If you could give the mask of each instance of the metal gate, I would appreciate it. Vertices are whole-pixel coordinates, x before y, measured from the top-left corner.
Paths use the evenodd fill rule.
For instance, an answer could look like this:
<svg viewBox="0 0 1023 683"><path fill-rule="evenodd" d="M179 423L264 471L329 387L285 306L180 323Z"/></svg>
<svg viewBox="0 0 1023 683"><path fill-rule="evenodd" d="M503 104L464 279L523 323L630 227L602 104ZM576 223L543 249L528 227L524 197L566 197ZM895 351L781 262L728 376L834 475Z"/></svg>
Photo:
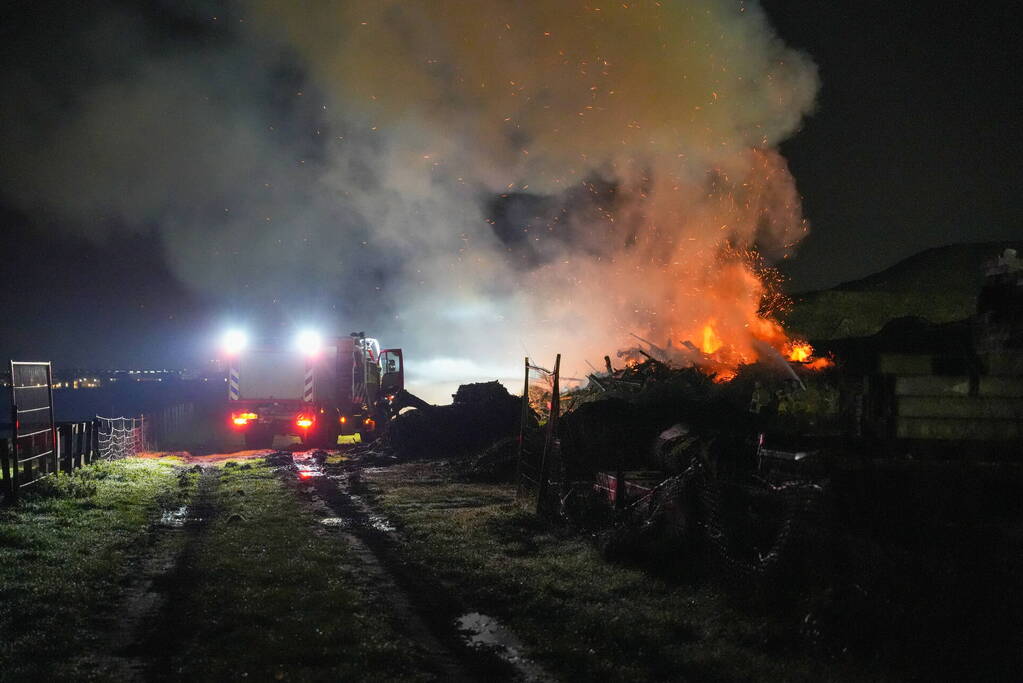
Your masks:
<svg viewBox="0 0 1023 683"><path fill-rule="evenodd" d="M13 432L12 446L13 456L12 488L14 492L58 471L59 467L52 395L52 370L50 362L23 362L11 361L11 396Z"/></svg>

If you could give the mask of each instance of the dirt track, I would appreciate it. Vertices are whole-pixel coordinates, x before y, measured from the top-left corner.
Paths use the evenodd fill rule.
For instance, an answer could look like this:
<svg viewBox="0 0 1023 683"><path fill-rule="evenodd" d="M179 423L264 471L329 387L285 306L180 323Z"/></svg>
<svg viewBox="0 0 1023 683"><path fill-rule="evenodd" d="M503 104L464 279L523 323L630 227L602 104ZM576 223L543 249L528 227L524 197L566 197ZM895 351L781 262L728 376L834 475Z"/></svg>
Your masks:
<svg viewBox="0 0 1023 683"><path fill-rule="evenodd" d="M379 617L397 626L398 634L413 644L420 658L417 670L407 672L409 680L541 680L549 678L536 666L522 666L521 658L500 658L501 648L474 648L459 626L459 619L470 612L444 585L408 561L404 554L402 535L358 495L358 470L348 467L327 472L306 453L296 453L293 466L288 455L271 459L278 482L320 524L306 531L339 545L338 557L349 560L337 571L353 572L382 599L388 613ZM215 551L209 526L219 518L222 525L242 515L230 512L224 504L245 493L244 487L222 492L222 474L265 462L266 450L206 455L172 454L182 459L181 477L195 476L194 490L187 506L165 512L151 533L151 541L134 560L137 568L104 627L103 654L93 655L86 668L111 672L118 680L180 680L188 668L180 665L181 652L188 652L196 641L215 637L225 625L215 618L208 622L196 614L195 593L210 577L203 575L203 556ZM287 558L281 558L277 567L271 555L259 569L260 578L275 576L287 582ZM251 615L266 628L272 628L274 614ZM143 457L155 460L167 454L151 453ZM316 632L330 629L330 624L314 626ZM366 681L376 677L372 671L366 671Z"/></svg>

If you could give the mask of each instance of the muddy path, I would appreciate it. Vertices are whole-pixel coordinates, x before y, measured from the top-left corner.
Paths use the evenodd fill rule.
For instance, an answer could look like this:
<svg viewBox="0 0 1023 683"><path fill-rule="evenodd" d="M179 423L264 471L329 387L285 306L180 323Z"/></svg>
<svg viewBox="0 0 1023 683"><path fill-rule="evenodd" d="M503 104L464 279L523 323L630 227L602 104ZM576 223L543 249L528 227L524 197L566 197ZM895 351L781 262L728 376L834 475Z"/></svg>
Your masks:
<svg viewBox="0 0 1023 683"><path fill-rule="evenodd" d="M460 622L468 610L449 589L409 559L400 533L358 494L358 469L326 474L310 460L296 458L299 470L293 486L324 518L324 525L353 548L387 593L390 604L404 623L411 637L424 646L437 664L441 680L464 681L508 681L537 680L495 654L490 648L475 646Z"/></svg>
<svg viewBox="0 0 1023 683"><path fill-rule="evenodd" d="M103 643L80 664L83 670L96 672L97 676L122 681L149 681L154 654L164 650L167 641L164 623L174 604L175 586L182 585L179 576L189 553L193 552L207 523L216 510L212 499L219 479L219 469L202 467L194 492L179 505L163 509L151 532L146 546L138 549L137 569L123 589L119 604L97 619L96 631L104 634ZM196 469L183 467L178 474L180 488L189 486L189 472Z"/></svg>
<svg viewBox="0 0 1023 683"><path fill-rule="evenodd" d="M418 652L416 666L405 670L416 680L471 681L526 681L551 680L506 654L508 642L521 647L512 637L507 643L500 626L461 602L453 590L410 559L406 539L363 497L357 468L325 470L306 453L278 454L278 463L264 453L244 453L236 462L265 460L271 468L253 482L278 481L279 494L312 514L310 521L289 526L294 539L309 534L340 544L331 570L365 582L364 595L378 595L379 618ZM133 561L136 569L122 588L120 598L94 626L100 641L82 667L94 679L134 681L180 680L199 671L183 653L195 652L195 643L223 632L222 613L204 611L196 601L197 591L217 589L225 576L210 575L210 557L234 558L265 539L264 528L256 526L239 536L246 523L233 524L242 490L220 462L186 463L179 471L180 496L166 504ZM228 652L212 652L213 657L238 663L239 670L250 664L241 641L250 627L275 630L278 613L266 604L252 614L253 623L233 623ZM268 564L237 577L239 581L289 576L288 555L260 555ZM223 547L224 528L232 528L241 545ZM295 581L272 589L273 595L294 593ZM331 611L317 614L328 631L333 625ZM250 466L231 463L237 473ZM313 675L308 672L295 680L304 680ZM373 671L366 671L367 680L373 680Z"/></svg>
<svg viewBox="0 0 1023 683"><path fill-rule="evenodd" d="M119 652L132 664L133 680L162 680L175 677L167 668L168 655L175 651L178 641L194 627L178 609L194 582L194 577L190 575L191 559L202 545L206 530L218 511L216 499L220 481L220 468L202 466L191 502L182 508L165 512L161 520L161 535L167 551L150 555L142 565L143 589L136 599L130 599L121 611L121 617L126 626L126 642ZM158 570L148 575L146 569L153 565Z"/></svg>

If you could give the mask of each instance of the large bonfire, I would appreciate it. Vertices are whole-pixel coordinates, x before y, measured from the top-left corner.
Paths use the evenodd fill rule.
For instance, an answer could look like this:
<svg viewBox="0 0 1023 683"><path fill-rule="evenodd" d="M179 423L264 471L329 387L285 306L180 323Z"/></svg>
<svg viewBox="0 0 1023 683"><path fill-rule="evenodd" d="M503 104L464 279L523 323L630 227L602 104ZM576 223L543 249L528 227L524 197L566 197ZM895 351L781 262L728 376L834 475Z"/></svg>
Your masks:
<svg viewBox="0 0 1023 683"><path fill-rule="evenodd" d="M727 381L734 378L740 366L761 362L773 363L786 362L796 364L811 370L819 370L834 365L830 358L816 355L813 347L807 340L789 337L777 317L790 305L790 300L779 290L782 279L777 270L766 265L755 252L726 249L719 258L721 262L712 272L714 277L698 290L702 300L701 309L709 308L712 312L703 319L689 315L691 308L678 312L668 324L667 340L662 344L641 335L632 335L641 345L621 350L618 355L631 363L647 356L682 367L696 367L713 376L716 381Z"/></svg>

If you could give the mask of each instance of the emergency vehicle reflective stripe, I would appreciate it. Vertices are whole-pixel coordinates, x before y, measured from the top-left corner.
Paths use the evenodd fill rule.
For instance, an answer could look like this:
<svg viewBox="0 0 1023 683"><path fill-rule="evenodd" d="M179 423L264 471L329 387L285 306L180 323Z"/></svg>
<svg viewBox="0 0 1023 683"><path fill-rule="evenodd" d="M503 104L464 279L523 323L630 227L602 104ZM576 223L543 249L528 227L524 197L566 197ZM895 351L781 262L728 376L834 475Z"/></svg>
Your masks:
<svg viewBox="0 0 1023 683"><path fill-rule="evenodd" d="M313 398L313 368L311 364L307 364L305 375L305 379L303 397L303 402L312 402Z"/></svg>
<svg viewBox="0 0 1023 683"><path fill-rule="evenodd" d="M240 397L240 387L238 369L232 366L229 370L229 400L238 400Z"/></svg>

